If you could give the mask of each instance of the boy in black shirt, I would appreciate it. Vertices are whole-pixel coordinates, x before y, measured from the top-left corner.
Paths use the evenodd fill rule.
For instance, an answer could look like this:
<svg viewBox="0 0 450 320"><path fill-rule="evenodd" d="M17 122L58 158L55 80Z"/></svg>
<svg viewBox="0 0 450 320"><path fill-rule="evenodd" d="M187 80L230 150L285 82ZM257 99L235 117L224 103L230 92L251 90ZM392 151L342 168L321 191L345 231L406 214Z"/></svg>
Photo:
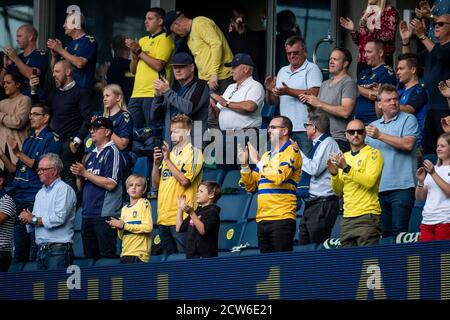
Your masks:
<svg viewBox="0 0 450 320"><path fill-rule="evenodd" d="M195 210L188 204L184 195L178 197L178 208L176 226L176 232L182 232L187 231L186 244L186 256L188 259L193 258L199 258L214 257L218 256L218 237L220 222L220 208L215 204L220 197L220 186L215 182L205 181L200 184L197 193L197 200L199 207ZM189 215L183 221L183 213L185 212Z"/></svg>

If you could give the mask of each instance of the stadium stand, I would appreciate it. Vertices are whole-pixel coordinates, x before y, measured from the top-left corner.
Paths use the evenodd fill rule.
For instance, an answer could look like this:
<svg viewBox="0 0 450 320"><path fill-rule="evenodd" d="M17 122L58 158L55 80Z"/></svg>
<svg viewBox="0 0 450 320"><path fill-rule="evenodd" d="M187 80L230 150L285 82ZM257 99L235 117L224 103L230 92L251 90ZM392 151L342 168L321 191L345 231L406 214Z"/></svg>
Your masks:
<svg viewBox="0 0 450 320"><path fill-rule="evenodd" d="M220 185L222 185L223 180L225 176L225 172L223 169L219 169L205 168L203 172L202 180L205 181L214 181L218 183Z"/></svg>

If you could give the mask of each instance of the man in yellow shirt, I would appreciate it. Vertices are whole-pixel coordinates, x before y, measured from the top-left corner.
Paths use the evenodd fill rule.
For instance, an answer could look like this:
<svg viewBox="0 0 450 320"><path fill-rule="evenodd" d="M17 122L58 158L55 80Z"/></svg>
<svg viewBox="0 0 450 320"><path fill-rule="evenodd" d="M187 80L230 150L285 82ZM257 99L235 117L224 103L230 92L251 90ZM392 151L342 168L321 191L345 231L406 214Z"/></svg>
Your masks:
<svg viewBox="0 0 450 320"><path fill-rule="evenodd" d="M226 63L232 63L233 55L228 43L223 33L213 20L203 16L199 16L193 19L186 17L182 12L170 11L165 18L165 26L167 34L174 33L181 37L187 37L187 44L194 57L195 63L198 69L198 75L199 79L207 81L211 91L221 96L226 89L232 82L231 71L230 67L225 66ZM208 123L208 128L219 128L217 117L218 113L211 108ZM215 101L210 102L215 106Z"/></svg>
<svg viewBox="0 0 450 320"><path fill-rule="evenodd" d="M327 162L328 169L332 176L331 183L333 191L338 194L343 194L344 200L344 213L340 228L340 242L343 247L358 246L378 244L380 236L380 217L381 211L378 193L384 161L381 152L377 149L365 144L365 140L366 134L364 124L359 120L354 120L348 123L346 131L346 138L350 142L351 150L343 155L339 154L331 154L330 158Z"/></svg>
<svg viewBox="0 0 450 320"><path fill-rule="evenodd" d="M272 146L272 150L265 153L260 160L256 149L249 143L245 149L239 147L238 157L241 164L241 179L248 192L258 191L258 205L256 217L259 248L261 253L292 251L296 228L297 190L297 183L300 178L302 159L300 152L297 147L294 147L289 138L292 131L292 123L289 118L282 116L276 116L271 121L268 128ZM256 167L252 171L249 166L249 157Z"/></svg>
<svg viewBox="0 0 450 320"><path fill-rule="evenodd" d="M162 8L154 7L148 10L144 24L149 35L141 38L138 42L128 38L125 43L132 53L132 60L130 64L130 69L131 73L135 74L135 80L132 95L128 105L128 108L131 114L133 122L135 128L149 127L153 129L162 129L164 124L164 119L152 112L152 103L155 95L154 88L154 81L159 78L170 79L170 66L168 63L172 56L174 48L174 43L172 38L167 36L163 28L165 12Z"/></svg>
<svg viewBox="0 0 450 320"><path fill-rule="evenodd" d="M186 201L195 209L197 205L195 196L199 185L202 180L202 172L204 160L201 150L194 147L190 141L190 133L192 129L192 121L187 115L177 115L171 121L171 138L173 145L172 152L166 141L161 149L155 147L154 154L154 161L152 173L152 180L153 190L158 190L158 222L160 239L162 248L165 254L169 254L185 251L185 233L176 233L176 217L178 209L177 196L186 195Z"/></svg>

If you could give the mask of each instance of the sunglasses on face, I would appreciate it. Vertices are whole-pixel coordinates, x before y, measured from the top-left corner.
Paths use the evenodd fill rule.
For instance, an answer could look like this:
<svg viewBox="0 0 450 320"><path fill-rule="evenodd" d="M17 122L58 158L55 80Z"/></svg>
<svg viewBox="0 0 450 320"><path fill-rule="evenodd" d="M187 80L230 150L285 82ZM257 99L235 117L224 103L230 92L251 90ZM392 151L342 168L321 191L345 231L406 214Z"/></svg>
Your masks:
<svg viewBox="0 0 450 320"><path fill-rule="evenodd" d="M440 22L435 22L434 24L435 26L442 27L447 24L450 24L449 22L438 21Z"/></svg>
<svg viewBox="0 0 450 320"><path fill-rule="evenodd" d="M345 131L350 135L354 135L356 133L359 135L363 135L365 131L365 129L349 129Z"/></svg>

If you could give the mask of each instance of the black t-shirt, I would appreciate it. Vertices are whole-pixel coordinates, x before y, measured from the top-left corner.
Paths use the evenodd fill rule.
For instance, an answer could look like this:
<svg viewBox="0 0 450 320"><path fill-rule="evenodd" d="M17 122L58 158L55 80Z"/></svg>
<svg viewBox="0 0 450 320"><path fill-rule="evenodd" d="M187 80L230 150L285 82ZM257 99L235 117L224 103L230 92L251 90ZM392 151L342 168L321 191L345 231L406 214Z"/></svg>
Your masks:
<svg viewBox="0 0 450 320"><path fill-rule="evenodd" d="M187 217L184 221L179 231L182 232L187 230L186 247L186 258L199 258L214 257L218 256L218 238L220 223L220 207L214 204L203 207L199 207L196 211L196 214L203 223L205 228L205 234L201 235L191 221L191 217Z"/></svg>

